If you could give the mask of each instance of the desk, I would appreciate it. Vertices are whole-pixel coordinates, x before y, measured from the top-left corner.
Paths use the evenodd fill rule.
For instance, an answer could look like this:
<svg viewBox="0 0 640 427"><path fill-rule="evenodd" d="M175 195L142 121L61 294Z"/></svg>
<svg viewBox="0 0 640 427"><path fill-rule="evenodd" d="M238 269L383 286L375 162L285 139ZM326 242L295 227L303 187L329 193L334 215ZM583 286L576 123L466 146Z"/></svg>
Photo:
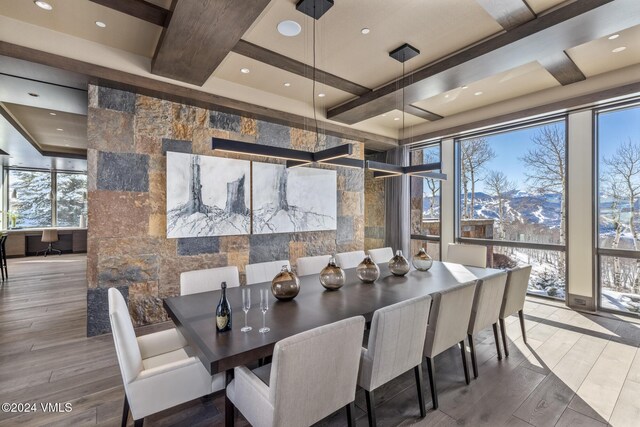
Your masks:
<svg viewBox="0 0 640 427"><path fill-rule="evenodd" d="M34 254L39 250L46 249L48 244L40 242L42 231L46 228L25 228L19 229L2 230L2 233L8 234L7 240L5 245L7 253L7 257L23 257L29 254ZM54 247L61 249L65 252L81 253L87 251L87 229L74 227L63 227L57 228L59 237L61 241L59 244L53 243Z"/></svg>

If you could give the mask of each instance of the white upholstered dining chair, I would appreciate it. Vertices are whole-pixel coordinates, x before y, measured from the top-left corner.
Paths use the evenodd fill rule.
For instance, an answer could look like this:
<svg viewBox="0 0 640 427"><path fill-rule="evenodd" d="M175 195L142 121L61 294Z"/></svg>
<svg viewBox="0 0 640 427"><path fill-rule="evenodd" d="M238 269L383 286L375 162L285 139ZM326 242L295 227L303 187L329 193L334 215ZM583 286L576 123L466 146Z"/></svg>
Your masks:
<svg viewBox="0 0 640 427"><path fill-rule="evenodd" d="M506 334L505 323L505 319L513 314L518 313L519 317L523 340L526 344L526 331L523 312L530 274L532 269L532 265L524 265L508 271L507 276L505 289L499 316L500 328L505 352L505 356L509 356Z"/></svg>
<svg viewBox="0 0 640 427"><path fill-rule="evenodd" d="M233 287L237 287L240 285L239 278L239 273L236 266L229 266L225 267L189 271L181 273L180 278L180 294L184 295L219 290L222 282L226 282L228 288Z"/></svg>
<svg viewBox="0 0 640 427"><path fill-rule="evenodd" d="M478 280L475 293L468 329L468 338L474 378L478 378L478 370L473 335L490 326L493 327L494 336L498 359L501 360L502 356L500 348L500 341L497 327L507 278L507 274L501 273L482 280Z"/></svg>
<svg viewBox="0 0 640 427"><path fill-rule="evenodd" d="M297 259L296 264L296 268L298 276L304 276L308 275L319 274L327 265L332 255L320 255L318 256L302 257Z"/></svg>
<svg viewBox="0 0 640 427"><path fill-rule="evenodd" d="M338 265L343 269L347 269L356 268L364 259L366 255L364 251L353 251L351 252L345 252L336 254L336 260Z"/></svg>
<svg viewBox="0 0 640 427"><path fill-rule="evenodd" d="M249 264L245 266L246 279L247 285L255 284L256 283L271 282L276 275L281 271L284 265L290 268L290 264L289 260L282 260L278 261L274 261L259 263Z"/></svg>
<svg viewBox="0 0 640 427"><path fill-rule="evenodd" d="M375 311L372 319L367 347L362 349L360 368L358 378L358 385L365 390L369 426L376 426L374 390L411 369L414 371L421 417L425 417L426 413L422 382L422 358L431 302L431 297L427 295L388 306Z"/></svg>
<svg viewBox="0 0 640 427"><path fill-rule="evenodd" d="M123 296L116 288L108 289L109 315L117 357L124 385L125 393L122 426L126 426L128 415L130 411L136 427L142 426L144 418L150 415L200 397L207 395L224 388L224 374L218 374L212 377L198 359L191 355L191 350L175 328L142 336L136 337L127 306Z"/></svg>
<svg viewBox="0 0 640 427"><path fill-rule="evenodd" d="M450 243L447 249L447 260L448 262L461 264L467 266L485 268L487 267L487 250L485 246L477 245L458 244Z"/></svg>
<svg viewBox="0 0 640 427"><path fill-rule="evenodd" d="M368 255L370 256L374 263L378 264L383 263L387 263L393 258L394 254L392 248L388 247L384 247L386 248L382 248L372 249L368 250Z"/></svg>
<svg viewBox="0 0 640 427"><path fill-rule="evenodd" d="M259 368L254 372L243 366L234 368L234 378L226 388L227 397L253 427L287 426L309 426L346 406L350 426L355 426L355 410L354 403L360 353L365 321L363 316L357 316L326 325L286 338L276 343L271 364Z"/></svg>
<svg viewBox="0 0 640 427"><path fill-rule="evenodd" d="M432 302L423 353L426 359L434 410L438 408L434 363L434 357L457 344L460 346L466 385L470 382L464 342L467 332L476 285L476 279L460 286L432 294Z"/></svg>

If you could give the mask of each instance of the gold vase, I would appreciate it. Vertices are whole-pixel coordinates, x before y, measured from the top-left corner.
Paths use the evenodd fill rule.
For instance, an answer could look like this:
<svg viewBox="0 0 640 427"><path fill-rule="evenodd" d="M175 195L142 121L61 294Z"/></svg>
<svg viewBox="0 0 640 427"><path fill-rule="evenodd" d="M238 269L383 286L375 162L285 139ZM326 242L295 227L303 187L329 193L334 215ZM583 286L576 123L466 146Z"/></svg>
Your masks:
<svg viewBox="0 0 640 427"><path fill-rule="evenodd" d="M357 266L356 271L358 278L362 281L366 283L372 283L379 278L380 274L380 270L378 266L374 263L370 256L367 255L361 263Z"/></svg>
<svg viewBox="0 0 640 427"><path fill-rule="evenodd" d="M298 295L300 288L299 278L291 271L287 265L283 265L280 273L278 273L272 281L271 289L272 293L278 300L287 301L294 299Z"/></svg>
<svg viewBox="0 0 640 427"><path fill-rule="evenodd" d="M412 263L416 270L423 271L427 271L431 268L433 264L433 260L427 253L424 247L422 247L417 254L413 256Z"/></svg>
<svg viewBox="0 0 640 427"><path fill-rule="evenodd" d="M410 266L408 261L403 255L401 250L398 250L393 258L389 261L388 266L393 275L398 276L403 276L407 274L410 270Z"/></svg>
<svg viewBox="0 0 640 427"><path fill-rule="evenodd" d="M334 257L331 257L327 266L323 268L320 274L320 281L323 287L329 290L336 290L340 288L344 285L345 281L345 275L343 270L337 265Z"/></svg>

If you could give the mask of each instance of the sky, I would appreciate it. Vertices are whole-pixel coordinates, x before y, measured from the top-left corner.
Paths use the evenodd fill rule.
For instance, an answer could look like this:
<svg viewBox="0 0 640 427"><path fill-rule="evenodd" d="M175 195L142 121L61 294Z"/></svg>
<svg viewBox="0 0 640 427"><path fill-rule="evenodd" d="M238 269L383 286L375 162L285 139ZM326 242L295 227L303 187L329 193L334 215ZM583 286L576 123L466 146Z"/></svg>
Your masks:
<svg viewBox="0 0 640 427"><path fill-rule="evenodd" d="M608 157L615 153L616 148L630 137L633 142L640 144L640 106L603 113L599 115L598 125L599 153L599 158Z"/></svg>

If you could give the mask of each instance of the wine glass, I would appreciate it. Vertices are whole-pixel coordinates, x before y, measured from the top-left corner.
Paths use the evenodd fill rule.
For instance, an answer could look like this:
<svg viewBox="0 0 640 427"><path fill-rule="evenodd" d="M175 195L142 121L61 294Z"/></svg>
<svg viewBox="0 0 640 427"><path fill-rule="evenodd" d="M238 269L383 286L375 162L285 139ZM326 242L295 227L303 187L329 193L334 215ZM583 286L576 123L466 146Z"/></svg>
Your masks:
<svg viewBox="0 0 640 427"><path fill-rule="evenodd" d="M245 316L245 326L241 328L241 332L248 332L252 330L252 327L247 325L247 315L249 310L251 306L251 291L249 287L244 287L242 290L242 305Z"/></svg>
<svg viewBox="0 0 640 427"><path fill-rule="evenodd" d="M269 289L260 289L260 306L263 316L263 326L259 330L260 333L266 333L270 331L270 328L266 327L265 321L265 315L269 308Z"/></svg>

